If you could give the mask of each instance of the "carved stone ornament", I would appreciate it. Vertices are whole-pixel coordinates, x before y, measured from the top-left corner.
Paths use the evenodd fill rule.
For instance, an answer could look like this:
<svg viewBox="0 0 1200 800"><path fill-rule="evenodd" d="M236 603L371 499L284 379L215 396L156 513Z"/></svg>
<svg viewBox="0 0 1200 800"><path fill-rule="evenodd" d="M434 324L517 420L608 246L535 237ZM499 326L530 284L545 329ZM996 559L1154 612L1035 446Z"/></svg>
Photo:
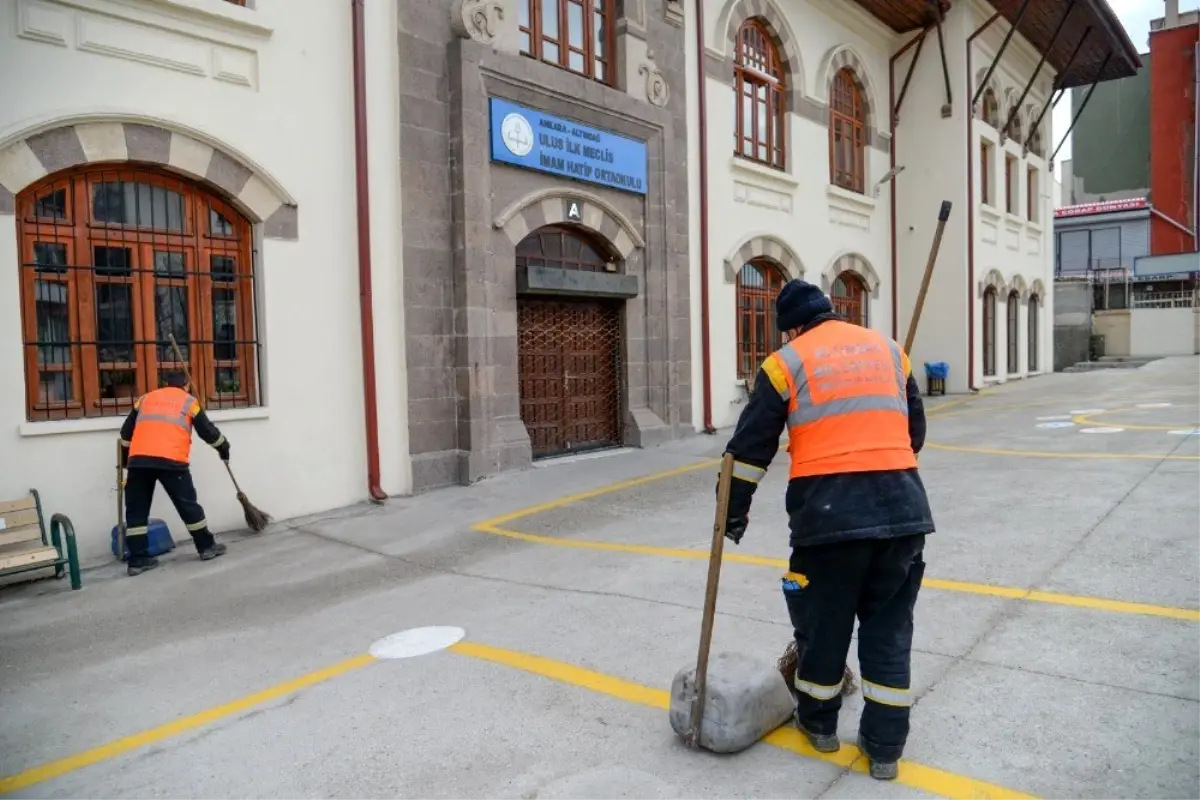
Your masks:
<svg viewBox="0 0 1200 800"><path fill-rule="evenodd" d="M503 0L458 0L452 13L452 25L459 36L472 39L485 44L494 44L500 35L500 26L505 14Z"/></svg>
<svg viewBox="0 0 1200 800"><path fill-rule="evenodd" d="M657 107L662 108L667 105L670 95L670 88L662 71L658 69L653 60L653 52L647 51L647 61L639 66L639 74L645 77L646 85L645 89L648 102Z"/></svg>
<svg viewBox="0 0 1200 800"><path fill-rule="evenodd" d="M664 16L667 22L678 27L683 27L684 23L684 9L682 0L664 0Z"/></svg>

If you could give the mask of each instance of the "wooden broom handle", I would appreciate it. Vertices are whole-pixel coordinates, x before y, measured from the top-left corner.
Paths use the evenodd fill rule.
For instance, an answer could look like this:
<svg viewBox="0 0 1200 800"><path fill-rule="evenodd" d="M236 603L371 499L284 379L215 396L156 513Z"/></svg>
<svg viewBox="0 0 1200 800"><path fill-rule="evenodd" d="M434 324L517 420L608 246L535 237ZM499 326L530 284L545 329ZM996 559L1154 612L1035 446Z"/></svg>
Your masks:
<svg viewBox="0 0 1200 800"><path fill-rule="evenodd" d="M168 339L176 358L177 362L182 364L189 393L193 392L195 388L191 378L190 371L188 367L187 362L184 358L178 346L173 334L168 334ZM198 402L200 398L196 398Z"/></svg>

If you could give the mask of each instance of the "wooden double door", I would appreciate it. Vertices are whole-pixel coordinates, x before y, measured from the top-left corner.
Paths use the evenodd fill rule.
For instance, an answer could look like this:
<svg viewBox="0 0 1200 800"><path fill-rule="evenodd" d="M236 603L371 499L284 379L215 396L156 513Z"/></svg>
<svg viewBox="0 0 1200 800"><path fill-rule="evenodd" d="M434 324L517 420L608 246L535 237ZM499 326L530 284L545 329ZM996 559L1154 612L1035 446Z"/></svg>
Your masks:
<svg viewBox="0 0 1200 800"><path fill-rule="evenodd" d="M621 363L620 306L615 301L524 297L518 299L518 342L520 414L531 439L533 457L538 458L612 446L621 444Z"/></svg>

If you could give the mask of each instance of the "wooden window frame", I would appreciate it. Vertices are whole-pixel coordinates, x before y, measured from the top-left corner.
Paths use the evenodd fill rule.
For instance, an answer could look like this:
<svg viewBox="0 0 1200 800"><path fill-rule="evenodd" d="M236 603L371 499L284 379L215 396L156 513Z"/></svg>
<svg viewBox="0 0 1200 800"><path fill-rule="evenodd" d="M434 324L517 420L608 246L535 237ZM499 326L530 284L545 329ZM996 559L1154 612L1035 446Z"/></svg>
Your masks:
<svg viewBox="0 0 1200 800"><path fill-rule="evenodd" d="M786 170L787 144L787 96L786 77L777 42L768 27L755 18L743 22L737 34L734 70L735 114L735 155L779 170Z"/></svg>
<svg viewBox="0 0 1200 800"><path fill-rule="evenodd" d="M1037 210L1039 205L1037 201L1038 187L1038 169L1034 166L1028 165L1026 169L1027 217L1028 221L1037 222Z"/></svg>
<svg viewBox="0 0 1200 800"><path fill-rule="evenodd" d="M983 373L985 377L993 377L997 376L996 361L996 317L998 294L994 287L988 287L983 294L982 332L983 356Z"/></svg>
<svg viewBox="0 0 1200 800"><path fill-rule="evenodd" d="M1017 164L1017 160L1015 156L1005 153L1005 160L1006 213L1013 214L1017 214L1017 196L1019 192L1019 186L1013 185L1019 182L1019 176L1016 170Z"/></svg>
<svg viewBox="0 0 1200 800"><path fill-rule="evenodd" d="M616 0L519 0L518 20L520 52L526 56L610 86L616 86L615 54L616 50ZM570 11L572 7L579 8L583 29L583 41L581 46L570 44ZM549 35L546 12L549 7L555 14L553 29ZM581 56L584 65L582 69L571 67L571 55ZM548 57L548 46L555 48L556 57ZM597 42L597 24L600 28L601 41Z"/></svg>
<svg viewBox="0 0 1200 800"><path fill-rule="evenodd" d="M1020 331L1019 316L1020 295L1015 290L1007 294L1006 307L1006 342L1007 346L1006 363L1007 374L1011 376L1020 374L1019 363L1019 335Z"/></svg>
<svg viewBox="0 0 1200 800"><path fill-rule="evenodd" d="M207 408L233 408L259 406L259 362L251 224L238 210L209 191L158 168L126 165L86 166L55 174L24 190L17 199L20 284L27 416L30 421L117 416L128 413L135 398L159 386L165 372L182 372L159 325L176 323L175 311L181 310L187 334L184 348L195 394ZM65 337L39 342L38 293L46 282L64 287L68 321ZM98 218L97 185L119 183L142 188L119 190L122 213L129 213L132 198L134 222L110 222ZM233 291L234 339L215 338L215 293ZM120 317L103 318L100 286L130 286ZM111 339L107 346L132 358L104 362L103 323L124 327L127 309L130 339ZM42 373L67 372L71 390L58 400L42 396ZM61 247L67 263L46 272L35 258L43 244ZM64 192L63 215L38 216L39 200ZM172 305L170 315L160 314L158 300L163 297L179 298L170 288L184 288L184 306ZM238 387L227 392L217 385L220 370L236 370ZM96 266L102 248L110 258L113 250L124 253L121 267ZM179 214L178 225L143 224L163 212ZM65 356L62 363L39 363L39 348ZM213 272L214 259L230 259L232 272ZM217 359L221 347L232 347L235 358ZM159 257L165 255L166 271L156 270ZM218 229L212 211L224 219ZM168 253L183 256L177 263Z"/></svg>
<svg viewBox="0 0 1200 800"><path fill-rule="evenodd" d="M830 297L835 312L847 318L850 322L865 327L869 327L869 291L866 283L861 276L851 270L845 270L838 275L831 284ZM846 296L837 295L837 285L839 281L846 290ZM856 307L860 310L856 317L849 312Z"/></svg>
<svg viewBox="0 0 1200 800"><path fill-rule="evenodd" d="M1032 373L1037 372L1039 368L1038 348L1039 330L1040 297L1036 294L1032 294L1027 302L1027 372Z"/></svg>
<svg viewBox="0 0 1200 800"><path fill-rule="evenodd" d="M788 279L783 269L777 264L766 258L754 258L742 265L737 274L735 286L737 379L748 381L748 388L752 390L758 369L766 358L785 342L784 334L775 328L775 299ZM757 270L762 277L761 286L747 286L743 280L747 270ZM759 341L756 334L760 316L765 340ZM754 300L761 300L761 308L756 304ZM749 331L749 341L744 334Z"/></svg>
<svg viewBox="0 0 1200 800"><path fill-rule="evenodd" d="M866 147L866 108L857 76L851 68L847 67L840 70L830 82L829 113L829 149L830 183L843 189L865 195L866 171L865 155Z"/></svg>
<svg viewBox="0 0 1200 800"><path fill-rule="evenodd" d="M988 140L982 140L980 150L980 160L981 174L980 178L981 192L981 200L983 204L992 205L991 191L990 168L992 160L992 145Z"/></svg>

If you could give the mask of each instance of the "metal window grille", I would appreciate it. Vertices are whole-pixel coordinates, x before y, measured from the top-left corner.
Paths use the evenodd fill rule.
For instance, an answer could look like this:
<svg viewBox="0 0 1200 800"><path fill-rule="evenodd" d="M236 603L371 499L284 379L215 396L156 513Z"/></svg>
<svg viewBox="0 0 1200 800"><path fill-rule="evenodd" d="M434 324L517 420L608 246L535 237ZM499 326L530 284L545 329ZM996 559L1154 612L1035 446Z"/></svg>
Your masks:
<svg viewBox="0 0 1200 800"><path fill-rule="evenodd" d="M983 329L983 370L985 376L992 377L996 375L996 318L997 294L994 288L990 287L984 292L982 321Z"/></svg>
<svg viewBox="0 0 1200 800"><path fill-rule="evenodd" d="M774 302L786 281L779 267L764 259L755 259L745 264L739 272L736 282L738 379L753 381L762 362L785 342L785 335L776 329Z"/></svg>
<svg viewBox="0 0 1200 800"><path fill-rule="evenodd" d="M1036 295L1031 295L1028 301L1027 308L1028 317L1027 348L1028 371L1033 372L1039 369L1038 349L1039 345L1039 328L1040 298Z"/></svg>
<svg viewBox="0 0 1200 800"><path fill-rule="evenodd" d="M867 296L866 286L857 274L850 272L843 272L835 280L831 286L830 295L834 311L843 316L849 321L864 327L869 327Z"/></svg>
<svg viewBox="0 0 1200 800"><path fill-rule="evenodd" d="M1019 373L1019 312L1020 294L1014 291L1008 295L1006 304L1007 324L1006 334L1007 342L1007 370L1010 375Z"/></svg>
<svg viewBox="0 0 1200 800"><path fill-rule="evenodd" d="M193 381L193 391L205 406L219 408L259 405L260 357L254 301L255 280L250 223L230 205L190 183L149 168L90 167L49 178L27 189L18 197L21 303L28 417L32 421L127 414L135 398L164 384L168 374L184 372L169 344L168 334L175 337Z"/></svg>

